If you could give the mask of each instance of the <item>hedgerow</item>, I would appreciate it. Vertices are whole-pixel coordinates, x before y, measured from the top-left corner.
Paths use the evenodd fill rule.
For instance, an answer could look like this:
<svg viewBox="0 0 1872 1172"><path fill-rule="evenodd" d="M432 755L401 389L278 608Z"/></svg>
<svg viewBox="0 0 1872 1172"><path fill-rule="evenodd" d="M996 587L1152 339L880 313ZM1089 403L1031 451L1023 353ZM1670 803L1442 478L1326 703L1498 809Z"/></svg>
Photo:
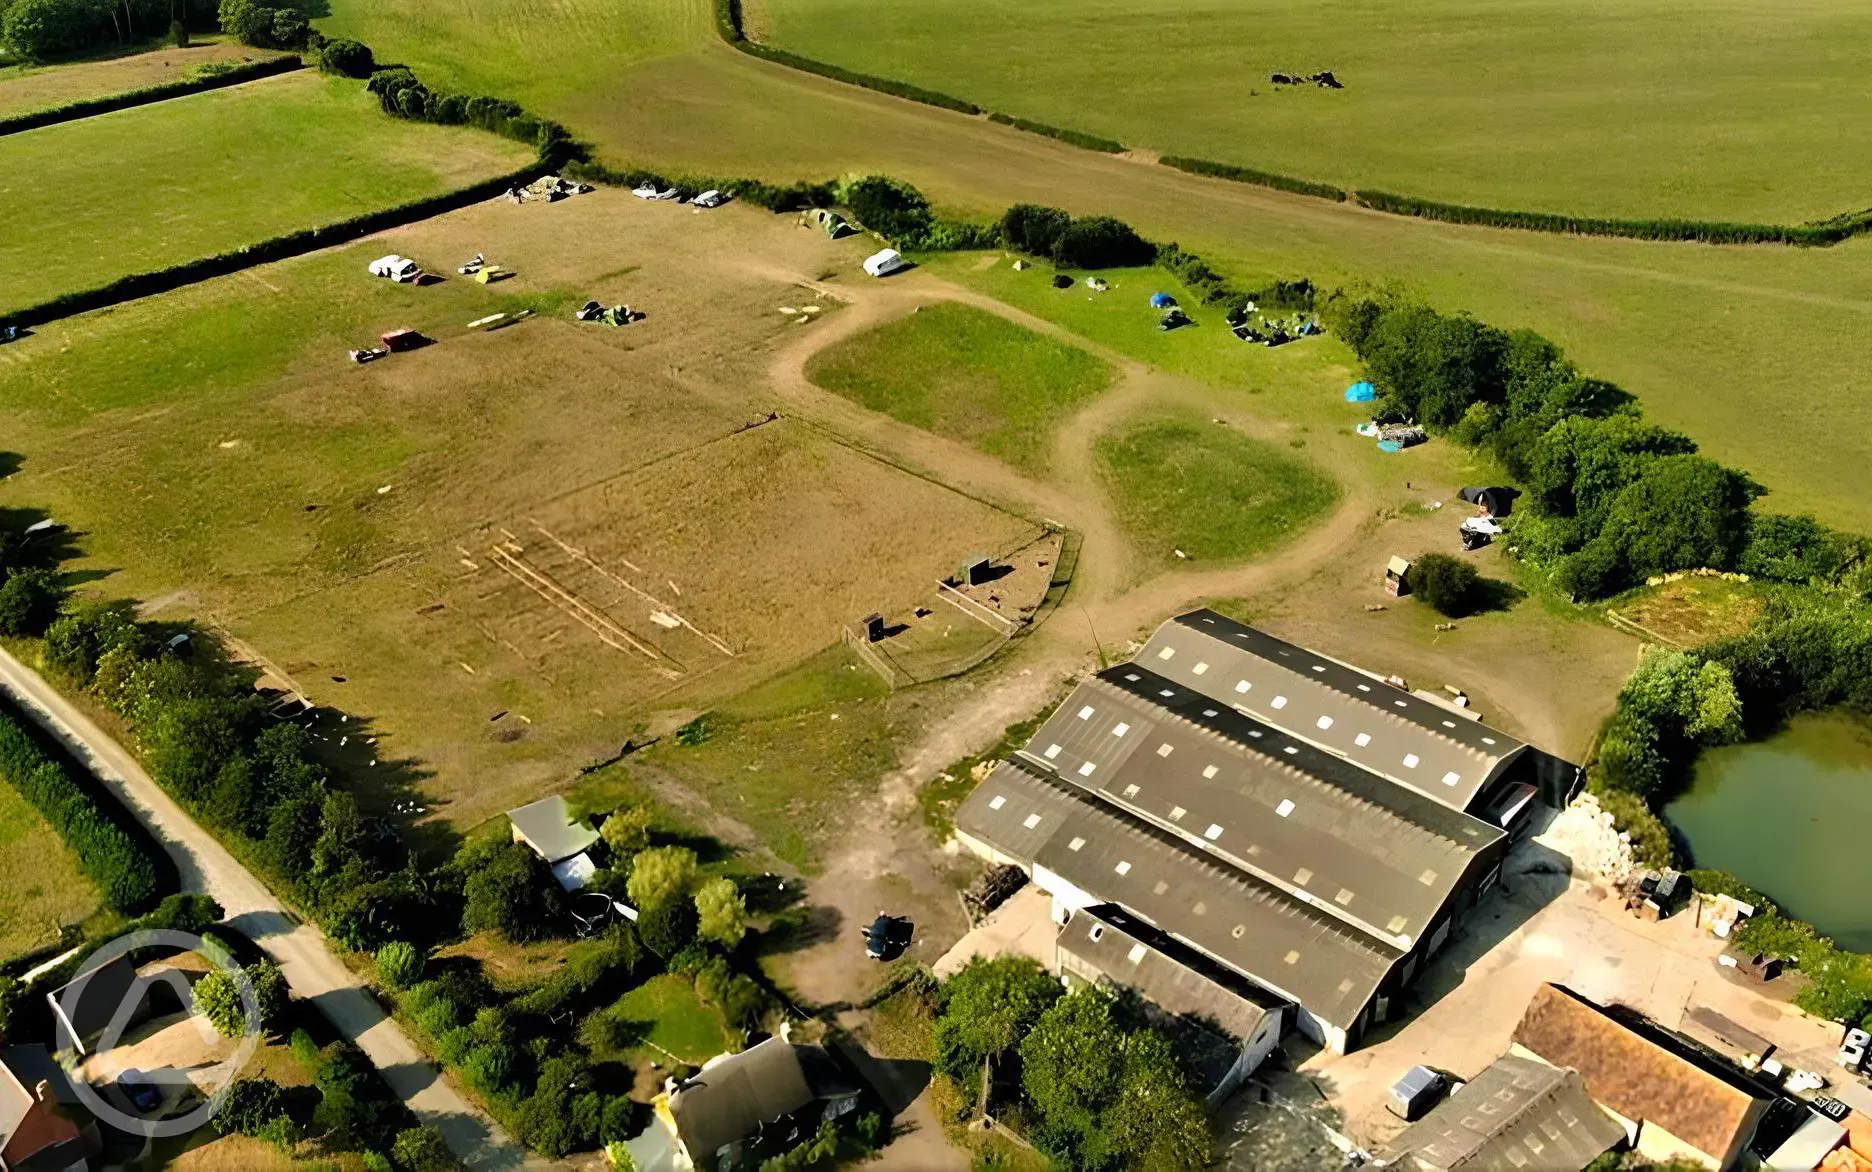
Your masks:
<svg viewBox="0 0 1872 1172"><path fill-rule="evenodd" d="M1872 209L1798 225L1753 224L1668 218L1625 219L1485 208L1362 189L1354 193L1357 202L1374 210L1447 222L1553 233L1723 244L1786 244L1802 246L1829 246L1872 229Z"/></svg>
<svg viewBox="0 0 1872 1172"><path fill-rule="evenodd" d="M715 0L714 11L718 34L731 46L746 54L799 70L913 101L976 116L983 112L979 106L959 98L892 79L862 73L799 55L749 39L744 34L740 0Z"/></svg>
<svg viewBox="0 0 1872 1172"><path fill-rule="evenodd" d="M8 117L0 117L0 136L33 129L195 93L222 88L301 69L304 63L297 56L286 56L267 60L231 66L225 70L189 79L81 100Z"/></svg>
<svg viewBox="0 0 1872 1172"><path fill-rule="evenodd" d="M114 821L60 761L51 756L8 706L0 706L0 776L37 809L74 855L82 871L96 884L107 907L133 915L152 906L160 893L159 867L150 844Z"/></svg>
<svg viewBox="0 0 1872 1172"><path fill-rule="evenodd" d="M998 112L988 114L990 121L1032 133L1050 137L1080 148L1111 154L1122 153L1128 149L1124 144L1108 138L1079 131L1060 127Z"/></svg>
<svg viewBox="0 0 1872 1172"><path fill-rule="evenodd" d="M1347 191L1334 185L1252 168L1193 157L1167 155L1160 158L1160 163L1185 172L1267 187L1293 193L1342 202L1347 199Z"/></svg>

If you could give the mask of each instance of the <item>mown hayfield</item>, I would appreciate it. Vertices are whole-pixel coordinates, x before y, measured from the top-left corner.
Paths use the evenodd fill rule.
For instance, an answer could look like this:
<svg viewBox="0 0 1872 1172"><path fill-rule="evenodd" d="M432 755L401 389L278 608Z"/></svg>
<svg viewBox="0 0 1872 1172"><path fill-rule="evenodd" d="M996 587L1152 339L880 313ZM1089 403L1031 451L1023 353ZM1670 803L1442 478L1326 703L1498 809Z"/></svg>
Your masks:
<svg viewBox="0 0 1872 1172"><path fill-rule="evenodd" d="M98 893L79 869L76 859L36 810L10 786L0 782L0 894L0 963L57 943L62 926L79 923L100 909Z"/></svg>
<svg viewBox="0 0 1872 1172"><path fill-rule="evenodd" d="M386 803L406 781L420 782L428 803L461 827L520 803L615 750L654 710L708 706L835 642L839 626L872 610L907 611L970 551L1011 549L1032 540L1036 526L847 447L801 420L766 418L777 404L766 386L771 347L806 330L774 310L805 299L795 282L856 268L861 242L834 242L746 206L705 214L607 191L554 205L490 203L339 248L56 324L0 353L0 423L26 464L0 488L6 503L34 502L78 529L105 590L155 601L159 613L210 617L266 656L317 700L360 719L341 756ZM419 289L366 277L365 262L392 250L444 272L478 251L519 274L487 287L457 278ZM344 353L394 326L421 329L435 344L358 368ZM568 310L589 297L635 305L648 316L627 329L573 323ZM468 321L527 308L538 316L492 333L466 329Z"/></svg>
<svg viewBox="0 0 1872 1172"><path fill-rule="evenodd" d="M1835 149L1841 128L1860 119L1872 61L1872 10L1847 0L1762 5L1740 0L1677 0L1640 4L1606 0L1331 0L1305 5L1252 5L1213 0L1167 9L1114 0L1048 0L1013 6L991 0L753 0L752 7L776 44L811 57L959 95L987 107L1169 153L1206 157L1335 183L1488 206L1606 215L1785 221L1821 217L1865 206L1872 161ZM1333 71L1347 88L1274 87L1269 74Z"/></svg>
<svg viewBox="0 0 1872 1172"><path fill-rule="evenodd" d="M1306 463L1268 443L1197 417L1161 416L1131 420L1098 438L1094 450L1118 520L1143 555L1160 566L1207 565L1238 561L1275 546L1301 532L1328 511L1339 493L1333 481Z"/></svg>
<svg viewBox="0 0 1872 1172"><path fill-rule="evenodd" d="M0 137L0 206L7 208L7 231L0 239L0 312L281 234L445 191L519 167L531 156L522 145L480 132L404 122L385 117L360 84L302 72Z"/></svg>
<svg viewBox="0 0 1872 1172"><path fill-rule="evenodd" d="M1043 473L1050 462L1052 432L1057 422L1108 387L1112 373L1106 363L1079 349L972 306L944 301L874 328L814 356L805 369L811 381L861 405L936 434L958 439L1026 471Z"/></svg>
<svg viewBox="0 0 1872 1172"><path fill-rule="evenodd" d="M218 39L199 39L186 48L166 46L126 55L48 65L13 65L0 68L0 116L7 116L164 84L187 81L198 67L214 64L238 64L272 58L280 54Z"/></svg>

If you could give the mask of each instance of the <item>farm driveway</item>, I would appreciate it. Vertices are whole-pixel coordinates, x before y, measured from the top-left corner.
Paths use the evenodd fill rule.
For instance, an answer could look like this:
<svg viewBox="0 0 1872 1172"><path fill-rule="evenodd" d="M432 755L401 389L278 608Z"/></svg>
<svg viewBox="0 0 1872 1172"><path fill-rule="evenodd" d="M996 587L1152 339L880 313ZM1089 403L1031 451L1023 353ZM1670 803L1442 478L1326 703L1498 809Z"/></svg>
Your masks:
<svg viewBox="0 0 1872 1172"><path fill-rule="evenodd" d="M338 958L317 926L294 921L263 884L164 792L128 752L30 668L0 650L0 685L32 718L69 747L149 830L176 864L184 891L206 893L220 903L230 923L248 936L279 965L291 991L319 1008L340 1034L356 1043L376 1066L391 1089L423 1123L438 1127L458 1157L475 1170L542 1169L553 1167L509 1139L494 1122L447 1084L405 1033L379 1006Z"/></svg>

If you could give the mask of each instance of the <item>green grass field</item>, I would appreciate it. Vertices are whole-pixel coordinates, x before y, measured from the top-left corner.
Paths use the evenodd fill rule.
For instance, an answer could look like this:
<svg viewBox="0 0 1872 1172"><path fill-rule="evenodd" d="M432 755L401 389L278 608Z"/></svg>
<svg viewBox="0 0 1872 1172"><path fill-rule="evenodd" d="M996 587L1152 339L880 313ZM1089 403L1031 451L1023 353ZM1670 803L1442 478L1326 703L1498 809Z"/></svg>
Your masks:
<svg viewBox="0 0 1872 1172"><path fill-rule="evenodd" d="M531 154L522 145L472 130L429 126L386 118L357 82L326 79L308 71L0 137L0 203L7 208L8 230L0 240L0 312L166 265L440 192L520 166Z"/></svg>
<svg viewBox="0 0 1872 1172"><path fill-rule="evenodd" d="M1842 0L1763 5L1738 0L1668 0L1640 5L1608 0L1333 0L1285 7L1206 0L1168 10L1116 0L1046 0L1014 7L988 0L752 0L777 44L807 56L949 92L994 109L1116 138L1128 145L1233 162L1340 184L1491 206L1596 214L1784 221L1821 217L1864 206L1872 183L1872 159L1834 149L1840 127L1857 119L1872 54L1872 8ZM1345 90L1274 87L1269 74L1334 70Z"/></svg>
<svg viewBox="0 0 1872 1172"><path fill-rule="evenodd" d="M620 998L609 1012L644 1029L645 1048L652 1052L646 1057L660 1060L672 1055L679 1061L699 1064L724 1052L728 1046L726 1029L719 1012L701 1004L690 981L676 974L664 974L653 978Z"/></svg>
<svg viewBox="0 0 1872 1172"><path fill-rule="evenodd" d="M0 963L56 943L62 926L81 922L99 910L98 892L78 869L77 860L45 821L11 786L0 783L0 893Z"/></svg>
<svg viewBox="0 0 1872 1172"><path fill-rule="evenodd" d="M813 357L806 373L817 384L859 404L925 430L962 441L1025 470L1040 473L1049 465L1051 433L1058 421L1105 389L1112 379L1109 367L1093 355L974 307L943 302L872 329Z"/></svg>
<svg viewBox="0 0 1872 1172"><path fill-rule="evenodd" d="M1135 421L1098 438L1095 451L1119 520L1145 558L1165 566L1215 564L1247 558L1300 532L1329 509L1338 494L1333 482L1318 471L1274 447L1233 430L1194 418L1164 417Z"/></svg>

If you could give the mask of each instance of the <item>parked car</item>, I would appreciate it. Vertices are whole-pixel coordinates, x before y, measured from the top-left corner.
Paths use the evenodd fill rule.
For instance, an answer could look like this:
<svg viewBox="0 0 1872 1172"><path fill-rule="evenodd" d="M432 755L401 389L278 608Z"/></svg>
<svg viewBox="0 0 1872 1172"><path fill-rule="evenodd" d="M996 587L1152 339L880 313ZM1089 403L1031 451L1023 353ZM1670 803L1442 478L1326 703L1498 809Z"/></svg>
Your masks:
<svg viewBox="0 0 1872 1172"><path fill-rule="evenodd" d="M416 281L422 274L420 267L412 260L394 254L377 259L369 264L368 269L371 275L403 283Z"/></svg>

